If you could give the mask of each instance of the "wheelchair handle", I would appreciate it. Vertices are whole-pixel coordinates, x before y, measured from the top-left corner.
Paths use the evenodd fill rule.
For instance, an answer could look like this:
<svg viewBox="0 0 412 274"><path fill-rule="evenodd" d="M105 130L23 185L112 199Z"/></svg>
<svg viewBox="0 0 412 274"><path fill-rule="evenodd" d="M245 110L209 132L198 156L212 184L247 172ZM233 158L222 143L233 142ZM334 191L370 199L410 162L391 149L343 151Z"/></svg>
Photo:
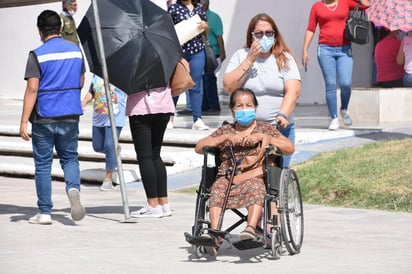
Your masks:
<svg viewBox="0 0 412 274"><path fill-rule="evenodd" d="M269 144L266 148L266 151L268 155L281 156L282 156L282 152L281 154L279 150L276 146L270 145Z"/></svg>

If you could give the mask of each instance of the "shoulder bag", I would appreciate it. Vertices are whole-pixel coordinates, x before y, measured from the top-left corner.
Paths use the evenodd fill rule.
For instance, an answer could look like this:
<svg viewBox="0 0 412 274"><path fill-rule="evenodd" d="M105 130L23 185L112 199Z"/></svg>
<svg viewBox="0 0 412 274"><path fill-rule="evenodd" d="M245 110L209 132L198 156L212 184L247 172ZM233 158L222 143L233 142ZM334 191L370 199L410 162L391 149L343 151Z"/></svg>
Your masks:
<svg viewBox="0 0 412 274"><path fill-rule="evenodd" d="M186 91L195 86L195 82L193 80L190 75L190 66L186 59L182 58L181 58L177 64L175 70L172 75L170 83L171 92L173 97L179 96L181 94Z"/></svg>
<svg viewBox="0 0 412 274"><path fill-rule="evenodd" d="M369 43L369 32L370 24L366 12L363 10L359 10L359 4L357 4L354 10L350 11L349 15L346 21L345 32L345 38L350 41L361 45Z"/></svg>
<svg viewBox="0 0 412 274"><path fill-rule="evenodd" d="M204 68L205 73L214 73L214 72L218 65L215 55L211 46L210 45L206 36L207 35L203 33L202 35L202 39L204 43L205 49L205 70Z"/></svg>

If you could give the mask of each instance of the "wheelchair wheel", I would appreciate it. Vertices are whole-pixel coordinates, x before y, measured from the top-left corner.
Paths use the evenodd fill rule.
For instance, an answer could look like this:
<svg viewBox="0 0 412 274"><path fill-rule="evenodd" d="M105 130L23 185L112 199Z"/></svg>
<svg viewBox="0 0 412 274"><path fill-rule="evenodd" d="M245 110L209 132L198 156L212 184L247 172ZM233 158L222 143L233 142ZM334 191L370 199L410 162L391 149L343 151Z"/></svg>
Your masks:
<svg viewBox="0 0 412 274"><path fill-rule="evenodd" d="M203 246L193 245L193 253L194 257L198 259L202 257L204 253L203 254L202 247Z"/></svg>
<svg viewBox="0 0 412 274"><path fill-rule="evenodd" d="M280 203L281 231L283 240L286 248L291 255L299 253L300 251L303 240L304 226L303 211L303 207L301 193L297 175L295 171L291 169L283 169L282 171L280 185Z"/></svg>
<svg viewBox="0 0 412 274"><path fill-rule="evenodd" d="M276 260L280 259L282 251L282 247L280 239L279 230L274 228L271 234L271 243L272 255L275 260Z"/></svg>

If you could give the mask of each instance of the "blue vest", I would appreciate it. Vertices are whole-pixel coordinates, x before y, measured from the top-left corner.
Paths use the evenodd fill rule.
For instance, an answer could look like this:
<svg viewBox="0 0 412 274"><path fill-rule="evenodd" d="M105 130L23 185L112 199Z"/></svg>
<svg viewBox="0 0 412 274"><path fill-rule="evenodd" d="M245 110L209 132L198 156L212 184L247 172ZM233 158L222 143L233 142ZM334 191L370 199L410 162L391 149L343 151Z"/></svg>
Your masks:
<svg viewBox="0 0 412 274"><path fill-rule="evenodd" d="M40 78L36 110L39 116L46 118L53 118L71 115L82 115L80 79L82 74L83 64L82 54L79 47L58 37L49 40L38 48L34 50L38 62L40 67Z"/></svg>

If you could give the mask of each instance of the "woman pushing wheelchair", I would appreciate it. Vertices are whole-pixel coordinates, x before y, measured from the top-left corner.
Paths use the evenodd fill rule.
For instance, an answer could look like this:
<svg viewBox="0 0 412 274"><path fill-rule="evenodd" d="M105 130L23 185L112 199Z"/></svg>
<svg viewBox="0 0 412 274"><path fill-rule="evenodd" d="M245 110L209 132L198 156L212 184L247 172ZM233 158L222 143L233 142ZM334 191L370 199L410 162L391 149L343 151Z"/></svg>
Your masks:
<svg viewBox="0 0 412 274"><path fill-rule="evenodd" d="M220 217L223 208L241 208L246 207L248 212L247 225L240 234L240 240L257 240L256 227L261 217L266 191L264 179L264 170L265 150L268 145L275 146L281 154L288 155L294 153L294 146L292 142L281 134L276 127L267 122L255 120L258 103L253 91L246 88L237 88L230 96L229 106L235 121L223 125L210 135L200 140L195 147L196 153L203 154L205 147L214 147L218 149L220 163L215 181L210 188L209 212L210 216L210 230L220 230L222 221ZM216 256L218 247L222 241L221 237L209 233L204 235L216 241L216 246L205 246L205 250L209 255Z"/></svg>

